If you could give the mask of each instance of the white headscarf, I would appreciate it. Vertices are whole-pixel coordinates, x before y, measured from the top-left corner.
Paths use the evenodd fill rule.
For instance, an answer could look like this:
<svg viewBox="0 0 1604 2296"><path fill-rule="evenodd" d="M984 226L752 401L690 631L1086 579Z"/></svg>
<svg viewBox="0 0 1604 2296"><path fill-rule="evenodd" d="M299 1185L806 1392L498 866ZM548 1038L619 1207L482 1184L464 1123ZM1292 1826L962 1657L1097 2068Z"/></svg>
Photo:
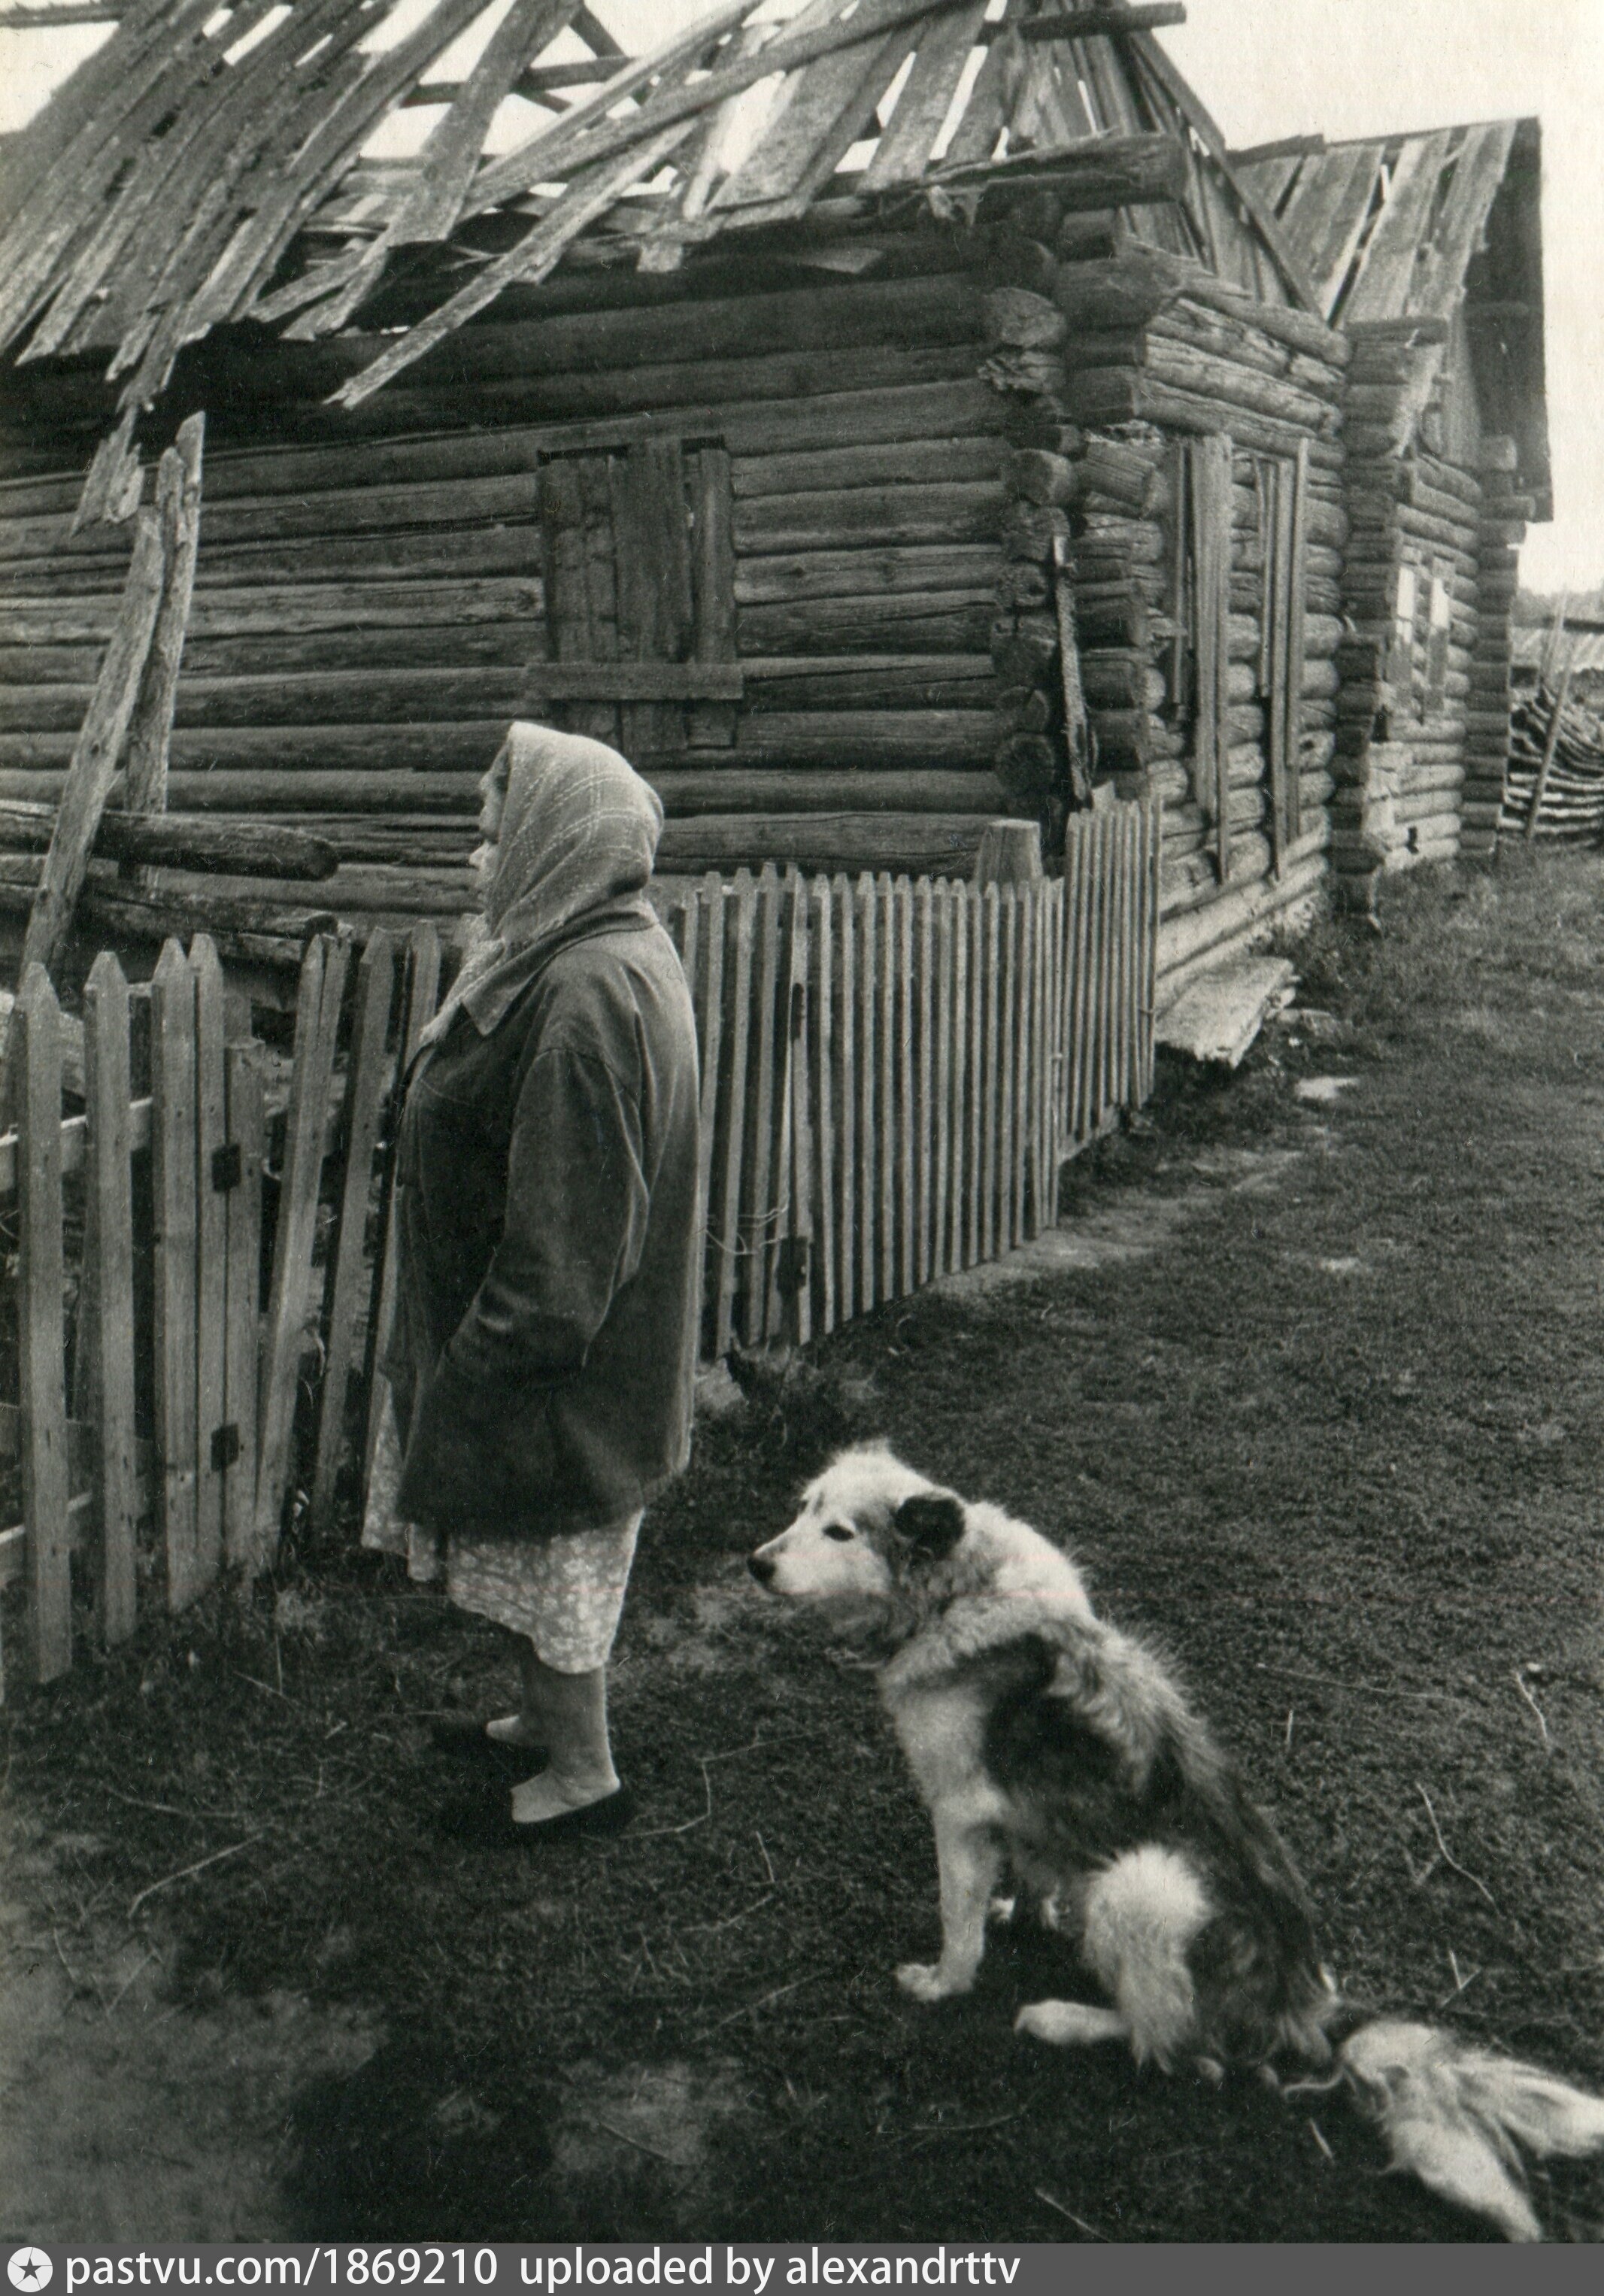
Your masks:
<svg viewBox="0 0 1604 2296"><path fill-rule="evenodd" d="M595 933L633 929L654 921L646 893L664 815L656 793L616 751L593 740L520 720L512 725L493 768L505 783L505 802L483 917L446 1000L419 1039L423 1046L438 1041L462 1009L483 1035L488 1033L559 948Z"/></svg>

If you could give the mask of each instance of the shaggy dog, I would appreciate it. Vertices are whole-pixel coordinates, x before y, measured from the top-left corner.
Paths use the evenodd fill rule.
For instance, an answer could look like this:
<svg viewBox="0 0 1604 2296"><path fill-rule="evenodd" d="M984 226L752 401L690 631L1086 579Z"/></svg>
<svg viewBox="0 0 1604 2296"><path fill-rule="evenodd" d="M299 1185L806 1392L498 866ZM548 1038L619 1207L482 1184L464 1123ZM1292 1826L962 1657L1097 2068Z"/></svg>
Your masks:
<svg viewBox="0 0 1604 2296"><path fill-rule="evenodd" d="M882 1445L847 1449L806 1490L796 1521L749 1558L752 1574L772 1592L810 1606L880 1659L880 1686L936 1831L942 1940L938 1962L902 1965L897 1980L917 2000L933 2002L969 1991L982 1958L988 1908L1003 1874L1074 1946L1107 1995L1109 2006L1043 1999L1020 2010L1015 2030L1061 2046L1117 2039L1166 2071L1186 2061L1216 2080L1228 2064L1304 2073L1316 2087L1343 2087L1386 2135L1394 2161L1451 2202L1491 2219L1511 2241L1541 2239L1518 2152L1579 2157L1604 2149L1604 2104L1533 2067L1469 2047L1430 2026L1389 2020L1368 2022L1343 2002L1319 1956L1310 1901L1282 1841L1164 1665L1139 1642L1097 1618L1073 1561L1047 1539L993 1505L968 1504L901 1463Z"/></svg>

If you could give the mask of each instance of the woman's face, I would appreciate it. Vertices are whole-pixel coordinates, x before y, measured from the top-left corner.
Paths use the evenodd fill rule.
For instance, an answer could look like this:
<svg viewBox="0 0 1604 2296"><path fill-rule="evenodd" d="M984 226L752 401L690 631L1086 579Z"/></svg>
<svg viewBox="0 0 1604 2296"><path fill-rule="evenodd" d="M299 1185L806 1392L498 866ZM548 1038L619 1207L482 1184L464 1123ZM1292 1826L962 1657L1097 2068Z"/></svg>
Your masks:
<svg viewBox="0 0 1604 2296"><path fill-rule="evenodd" d="M481 800L478 824L482 841L470 857L470 867L474 873L481 900L487 892L494 873L506 799L506 783L502 769L494 765L480 780L479 791Z"/></svg>

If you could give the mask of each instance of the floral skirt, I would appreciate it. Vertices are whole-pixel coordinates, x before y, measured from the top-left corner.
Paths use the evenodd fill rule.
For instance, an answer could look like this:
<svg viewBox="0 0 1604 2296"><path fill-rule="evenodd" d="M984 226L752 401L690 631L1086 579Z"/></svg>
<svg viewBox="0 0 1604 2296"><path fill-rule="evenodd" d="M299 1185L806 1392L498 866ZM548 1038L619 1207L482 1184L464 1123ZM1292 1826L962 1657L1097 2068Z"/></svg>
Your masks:
<svg viewBox="0 0 1604 2296"><path fill-rule="evenodd" d="M605 1665L616 1637L642 1517L639 1512L614 1524L534 1540L484 1532L439 1534L400 1520L394 1508L401 1471L401 1448L394 1413L387 1396L382 1412L362 1532L363 1546L404 1557L413 1581L444 1584L447 1598L457 1606L530 1638L540 1659L555 1671L575 1675Z"/></svg>

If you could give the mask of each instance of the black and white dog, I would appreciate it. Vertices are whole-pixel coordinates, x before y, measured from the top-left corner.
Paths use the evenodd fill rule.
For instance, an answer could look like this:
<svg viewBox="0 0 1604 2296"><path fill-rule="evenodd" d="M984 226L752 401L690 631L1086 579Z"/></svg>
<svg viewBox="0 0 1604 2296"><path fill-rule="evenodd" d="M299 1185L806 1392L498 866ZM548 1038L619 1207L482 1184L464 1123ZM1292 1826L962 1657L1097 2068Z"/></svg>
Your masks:
<svg viewBox="0 0 1604 2296"><path fill-rule="evenodd" d="M797 1520L749 1558L752 1574L773 1593L811 1606L881 1658L880 1690L935 1826L942 1932L940 1961L901 1966L897 1980L917 1999L931 2003L969 1990L982 1958L988 1907L1004 1874L1073 1945L1106 1994L1108 2006L1044 1999L1020 2010L1015 2030L1060 2046L1117 2039L1165 2070L1188 2061L1212 2078L1244 2063L1346 2090L1385 2134L1395 2162L1448 2200L1490 2219L1512 2241L1543 2237L1522 2176L1520 2152L1580 2157L1604 2150L1604 2103L1531 2066L1463 2046L1442 2029L1392 2020L1367 2021L1343 2002L1321 1959L1306 1890L1275 1830L1164 1665L1138 1641L1097 1618L1072 1559L994 1505L967 1504L874 1445L846 1450L805 1490Z"/></svg>

